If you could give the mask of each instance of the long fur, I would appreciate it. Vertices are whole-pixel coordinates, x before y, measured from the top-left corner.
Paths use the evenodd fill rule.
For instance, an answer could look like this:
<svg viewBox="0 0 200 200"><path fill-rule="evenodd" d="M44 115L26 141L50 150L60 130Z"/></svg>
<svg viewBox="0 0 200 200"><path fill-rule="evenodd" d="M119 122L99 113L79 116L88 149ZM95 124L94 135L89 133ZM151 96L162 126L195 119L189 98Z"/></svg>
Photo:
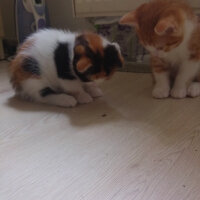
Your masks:
<svg viewBox="0 0 200 200"><path fill-rule="evenodd" d="M90 103L94 98L102 95L102 93L98 87L94 83L95 80L101 78L107 79L111 76L117 67L122 67L123 61L120 51L117 45L108 41L104 38L94 33L74 33L60 30L46 29L33 34L20 46L15 57L10 66L11 76L11 81L18 95L38 102L50 104L67 107L73 107L78 103Z"/></svg>

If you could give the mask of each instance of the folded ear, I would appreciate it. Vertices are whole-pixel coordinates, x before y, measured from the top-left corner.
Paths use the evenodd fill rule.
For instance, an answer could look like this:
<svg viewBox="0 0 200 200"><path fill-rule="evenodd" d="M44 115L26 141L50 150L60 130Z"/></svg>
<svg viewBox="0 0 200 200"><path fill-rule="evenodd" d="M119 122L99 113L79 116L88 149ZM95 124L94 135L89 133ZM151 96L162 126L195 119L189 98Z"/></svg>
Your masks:
<svg viewBox="0 0 200 200"><path fill-rule="evenodd" d="M92 63L90 59L86 57L81 57L79 61L77 62L76 67L78 72L82 73L86 71L87 71L88 68L92 66Z"/></svg>
<svg viewBox="0 0 200 200"><path fill-rule="evenodd" d="M138 27L138 23L136 17L136 11L131 11L133 12L130 12L126 14L120 19L119 23L122 24L131 26L136 27Z"/></svg>
<svg viewBox="0 0 200 200"><path fill-rule="evenodd" d="M175 17L170 17L172 16L164 18L159 21L158 22L154 29L155 33L158 35L163 36L161 35L172 34L170 35L178 33L178 25L175 19L173 18Z"/></svg>

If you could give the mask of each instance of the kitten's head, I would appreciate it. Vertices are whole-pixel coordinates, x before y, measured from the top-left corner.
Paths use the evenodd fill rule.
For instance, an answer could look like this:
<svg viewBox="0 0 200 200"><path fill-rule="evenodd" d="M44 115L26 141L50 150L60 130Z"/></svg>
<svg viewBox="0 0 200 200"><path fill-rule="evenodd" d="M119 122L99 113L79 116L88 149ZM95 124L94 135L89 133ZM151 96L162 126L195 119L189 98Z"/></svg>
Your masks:
<svg viewBox="0 0 200 200"><path fill-rule="evenodd" d="M125 15L121 19L119 23L129 25L134 27L142 44L151 54L155 55L163 52L164 53L168 52L179 45L183 41L185 30L184 25L186 21L196 20L192 10L187 4L182 1L178 0L151 0L150 2L143 4L135 10Z"/></svg>
<svg viewBox="0 0 200 200"><path fill-rule="evenodd" d="M123 59L120 50L119 45L116 43L111 43L104 38L94 33L84 33L82 34L77 36L75 41L74 54L73 66L76 73L82 81L92 81L98 79L107 79L111 77L111 76L117 68L121 68L123 65Z"/></svg>

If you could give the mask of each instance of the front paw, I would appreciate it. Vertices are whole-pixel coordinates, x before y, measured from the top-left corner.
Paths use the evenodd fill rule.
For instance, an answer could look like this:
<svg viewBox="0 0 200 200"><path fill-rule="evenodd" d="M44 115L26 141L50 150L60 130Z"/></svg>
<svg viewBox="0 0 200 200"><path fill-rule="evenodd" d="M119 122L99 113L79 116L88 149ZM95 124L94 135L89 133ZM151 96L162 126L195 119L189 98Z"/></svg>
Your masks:
<svg viewBox="0 0 200 200"><path fill-rule="evenodd" d="M93 99L89 94L85 93L79 93L79 96L78 94L77 99L78 103L82 104L86 104L92 102L93 100Z"/></svg>
<svg viewBox="0 0 200 200"><path fill-rule="evenodd" d="M77 101L74 97L70 96L65 100L64 105L67 107L75 107L77 105Z"/></svg>
<svg viewBox="0 0 200 200"><path fill-rule="evenodd" d="M171 96L175 98L182 99L180 98L185 98L187 94L187 92L186 88L173 88L171 91Z"/></svg>
<svg viewBox="0 0 200 200"><path fill-rule="evenodd" d="M86 84L85 87L85 91L90 94L93 98L95 98L103 96L103 93L101 89L96 86L96 84L92 83L93 84L89 83L91 84Z"/></svg>
<svg viewBox="0 0 200 200"><path fill-rule="evenodd" d="M187 91L187 95L191 97L196 97L200 96L200 83L194 83L196 82L192 83L191 84L188 89Z"/></svg>
<svg viewBox="0 0 200 200"><path fill-rule="evenodd" d="M163 98L167 98L169 95L170 88L168 87L155 86L152 92L152 96L155 98L162 99Z"/></svg>
<svg viewBox="0 0 200 200"><path fill-rule="evenodd" d="M88 91L90 95L94 98L100 97L103 96L103 93L101 89L97 87L92 87L94 88L90 88Z"/></svg>

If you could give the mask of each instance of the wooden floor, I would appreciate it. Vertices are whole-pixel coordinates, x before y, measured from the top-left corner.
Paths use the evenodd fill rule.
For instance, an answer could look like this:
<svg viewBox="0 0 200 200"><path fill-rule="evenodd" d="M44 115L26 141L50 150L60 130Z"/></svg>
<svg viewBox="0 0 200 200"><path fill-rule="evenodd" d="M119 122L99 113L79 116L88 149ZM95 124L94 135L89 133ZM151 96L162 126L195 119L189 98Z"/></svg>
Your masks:
<svg viewBox="0 0 200 200"><path fill-rule="evenodd" d="M101 86L105 94L103 97L90 104L71 109L67 109L30 103L15 98L4 67L1 63L0 68L0 200L200 200L200 98L179 100L170 99L162 100L156 100L151 97L152 80L150 74L117 73L111 81L104 82Z"/></svg>

